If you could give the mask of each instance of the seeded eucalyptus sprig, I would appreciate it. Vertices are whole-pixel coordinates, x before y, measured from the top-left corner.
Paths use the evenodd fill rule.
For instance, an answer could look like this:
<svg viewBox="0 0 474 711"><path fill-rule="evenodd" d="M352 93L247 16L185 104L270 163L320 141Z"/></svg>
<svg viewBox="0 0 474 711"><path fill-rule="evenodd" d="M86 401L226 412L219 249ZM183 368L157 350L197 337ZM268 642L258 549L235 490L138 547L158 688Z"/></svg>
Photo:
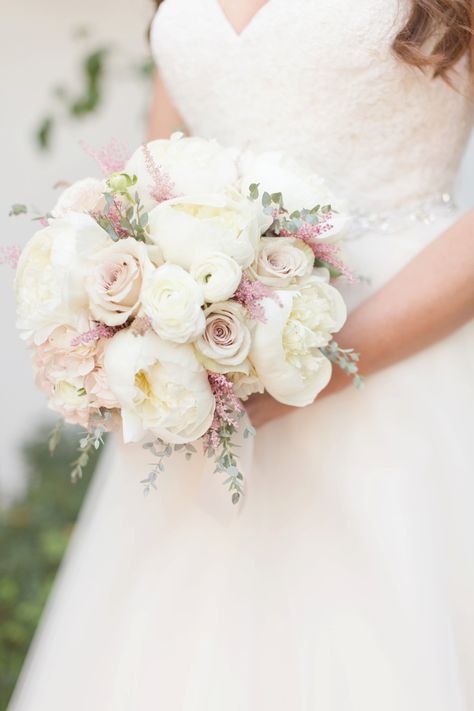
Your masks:
<svg viewBox="0 0 474 711"><path fill-rule="evenodd" d="M164 473L165 469L165 460L172 456L173 452L179 452L184 453L186 460L190 460L193 454L197 452L196 448L191 443L183 444L172 444L166 443L158 437L155 441L144 443L143 448L150 451L158 460L151 464L152 468L148 476L140 482L144 487L144 495L147 496L150 494L152 488L156 490L157 488L156 484L159 474Z"/></svg>
<svg viewBox="0 0 474 711"><path fill-rule="evenodd" d="M87 467L92 453L100 448L104 443L104 428L99 426L93 430L85 433L84 437L80 440L79 447L79 455L77 459L72 462L72 469L70 477L73 483L82 478L83 474L83 470Z"/></svg>
<svg viewBox="0 0 474 711"><path fill-rule="evenodd" d="M284 206L283 197L282 192L270 193L264 191L261 198L264 213L275 217L274 221L268 230L266 234L277 235L284 231L285 233L296 234L304 224L313 226L319 224L328 214L337 212L331 204L322 205L318 204L310 209L306 208L289 213ZM260 198L259 184L254 183L249 186L249 199L255 201Z"/></svg>
<svg viewBox="0 0 474 711"><path fill-rule="evenodd" d="M213 443L208 435L203 441L204 454L210 459L215 459L215 466L214 473L222 474L226 477L223 483L231 494L231 500L234 505L239 502L244 493L243 489L244 477L239 467L238 455L236 451L240 447L233 440L238 428L223 421L216 433L219 439ZM152 489L157 490L156 482L160 474L164 473L166 468L165 461L177 452L183 453L188 462L197 451L193 444L169 444L158 438L154 441L144 444L143 448L149 451L158 459L151 464L151 469L147 477L140 482L144 487L144 495L148 496ZM243 431L243 436L246 440L249 436L255 436L256 430L249 424Z"/></svg>
<svg viewBox="0 0 474 711"><path fill-rule="evenodd" d="M360 374L358 364L360 359L360 355L352 349L343 349L333 339L327 347L321 349L322 353L333 363L339 367L344 373L350 377L352 377L354 386L358 389L362 389L364 385L364 378Z"/></svg>
<svg viewBox="0 0 474 711"><path fill-rule="evenodd" d="M212 438L207 438L204 443L204 452L207 457L215 460L215 466L214 473L222 474L226 477L223 483L231 494L231 500L234 505L238 504L244 493L243 489L244 477L239 467L239 460L236 451L240 446L232 440L237 431L235 426L226 422L222 422L216 433L218 437L218 443L213 443ZM245 439L255 435L255 429L251 426L247 426L244 430L243 435ZM242 417L244 413L243 411L237 416Z"/></svg>

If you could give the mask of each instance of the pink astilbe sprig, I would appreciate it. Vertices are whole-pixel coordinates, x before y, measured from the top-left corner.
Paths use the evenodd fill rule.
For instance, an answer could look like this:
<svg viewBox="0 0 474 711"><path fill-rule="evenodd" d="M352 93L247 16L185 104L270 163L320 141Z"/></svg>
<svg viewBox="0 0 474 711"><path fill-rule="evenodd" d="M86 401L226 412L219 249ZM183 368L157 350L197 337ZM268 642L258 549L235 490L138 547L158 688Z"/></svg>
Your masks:
<svg viewBox="0 0 474 711"><path fill-rule="evenodd" d="M349 270L341 259L339 245L320 242L309 244L313 250L316 259L321 261L329 265L338 273L350 282L355 281L355 278L351 271Z"/></svg>
<svg viewBox="0 0 474 711"><path fill-rule="evenodd" d="M265 311L261 301L265 298L271 298L281 305L280 299L273 289L257 280L251 280L248 275L244 272L240 283L233 297L233 299L242 305L246 309L250 319L260 321L266 323Z"/></svg>
<svg viewBox="0 0 474 711"><path fill-rule="evenodd" d="M21 248L15 245L8 245L4 246L0 246L0 265L6 265L12 268L12 269L16 269L21 255Z"/></svg>
<svg viewBox="0 0 474 711"><path fill-rule="evenodd" d="M221 429L224 424L235 430L239 430L239 422L244 410L243 404L235 394L232 383L225 375L208 371L208 379L215 398L216 406L213 421L210 428L206 434L204 440L204 445L205 449L209 448L216 450L221 444Z"/></svg>
<svg viewBox="0 0 474 711"><path fill-rule="evenodd" d="M84 141L81 141L80 144L84 151L94 159L106 177L112 173L123 171L129 156L127 147L114 138L111 142L106 145L102 148L98 149L93 148Z"/></svg>
<svg viewBox="0 0 474 711"><path fill-rule="evenodd" d="M330 231L333 227L331 220L332 214L329 212L321 216L320 221L314 224L305 221L300 224L294 233L284 229L280 231L280 236L286 237L287 236L295 237L306 243L312 250L316 260L321 260L330 266L337 272L349 281L353 281L354 277L345 265L340 255L340 247L336 244L331 244L320 240L321 236Z"/></svg>
<svg viewBox="0 0 474 711"><path fill-rule="evenodd" d="M102 323L99 323L93 328L75 337L71 342L71 347L76 347L80 345L86 345L103 338L104 339L110 339L123 327L112 327Z"/></svg>
<svg viewBox="0 0 474 711"><path fill-rule="evenodd" d="M149 174L152 179L152 183L149 187L150 194L154 200L158 203L171 199L176 196L175 186L169 175L163 169L154 159L148 146L145 143L142 147L146 168Z"/></svg>
<svg viewBox="0 0 474 711"><path fill-rule="evenodd" d="M114 196L113 200L108 206L107 212L107 216L109 220L114 231L118 238L122 238L130 236L129 231L123 226L122 221L122 216L121 212L122 206L118 198Z"/></svg>
<svg viewBox="0 0 474 711"><path fill-rule="evenodd" d="M137 336L143 336L152 329L152 324L151 319L147 316L140 316L135 318L130 327L132 333Z"/></svg>

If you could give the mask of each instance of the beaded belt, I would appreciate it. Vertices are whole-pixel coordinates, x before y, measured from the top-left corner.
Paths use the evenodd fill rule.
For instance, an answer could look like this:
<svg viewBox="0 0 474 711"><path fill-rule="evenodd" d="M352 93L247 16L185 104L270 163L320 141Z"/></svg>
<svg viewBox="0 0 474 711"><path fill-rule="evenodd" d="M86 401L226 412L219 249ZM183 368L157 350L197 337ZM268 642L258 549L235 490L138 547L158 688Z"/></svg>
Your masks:
<svg viewBox="0 0 474 711"><path fill-rule="evenodd" d="M412 203L405 208L395 211L366 213L362 212L353 212L343 238L345 240L354 240L372 233L394 234L417 224L431 224L439 218L448 216L456 210L457 206L452 196L448 193L441 193L417 203Z"/></svg>

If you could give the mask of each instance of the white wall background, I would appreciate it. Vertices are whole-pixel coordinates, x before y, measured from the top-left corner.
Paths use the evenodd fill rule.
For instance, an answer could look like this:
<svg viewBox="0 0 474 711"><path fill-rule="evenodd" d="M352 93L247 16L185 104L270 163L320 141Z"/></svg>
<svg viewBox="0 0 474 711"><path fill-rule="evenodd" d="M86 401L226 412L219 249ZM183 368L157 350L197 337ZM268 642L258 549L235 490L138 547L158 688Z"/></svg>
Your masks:
<svg viewBox="0 0 474 711"><path fill-rule="evenodd" d="M77 145L82 138L98 148L114 137L127 141L132 148L142 140L144 131L140 118L146 105L146 84L133 77L128 68L131 59L142 60L146 52L145 29L152 10L151 0L82 0L76 4L60 0L0 0L0 57L1 79L0 144L0 244L24 243L33 228L26 218L7 218L10 205L16 202L34 203L42 209L49 209L54 202L53 186L58 179L73 180L96 171L92 161ZM28 353L16 334L12 288L13 274L7 267L0 267L0 305L2 321L0 372L0 496L6 497L21 489L23 481L19 444L36 425L49 417L42 395L34 389ZM69 84L75 79L78 59L84 54L88 42L91 46L113 43L123 50L123 59L117 60L103 109L88 121L62 125L52 153L40 154L35 150L32 134L37 121L52 106L49 92L52 85L64 80ZM474 206L474 139L464 160L458 196L465 204ZM81 26L94 29L87 43L72 40L73 31Z"/></svg>
<svg viewBox="0 0 474 711"><path fill-rule="evenodd" d="M92 146L101 147L114 137L125 141L133 148L144 138L144 117L148 90L147 83L137 78L130 69L132 61L143 61L147 53L145 34L148 21L153 11L152 0L83 0L74 3L61 0L0 0L0 59L1 91L0 106L0 245L16 243L22 246L34 228L28 217L8 218L9 207L16 202L33 203L44 211L50 209L55 200L54 184L60 179L71 181L89 174L97 174L97 167L77 143L82 139ZM42 421L50 417L43 396L34 387L28 353L15 332L15 318L12 288L13 271L0 265L0 308L2 327L0 358L0 499L22 488L23 480L19 443ZM104 107L88 121L75 122L71 120L59 128L52 152L42 154L36 150L33 134L38 122L55 104L50 95L52 86L63 81L73 88L79 62L88 50L104 44L121 47L123 56L115 59L115 66L107 85ZM91 36L84 40L73 39L78 27L91 28Z"/></svg>

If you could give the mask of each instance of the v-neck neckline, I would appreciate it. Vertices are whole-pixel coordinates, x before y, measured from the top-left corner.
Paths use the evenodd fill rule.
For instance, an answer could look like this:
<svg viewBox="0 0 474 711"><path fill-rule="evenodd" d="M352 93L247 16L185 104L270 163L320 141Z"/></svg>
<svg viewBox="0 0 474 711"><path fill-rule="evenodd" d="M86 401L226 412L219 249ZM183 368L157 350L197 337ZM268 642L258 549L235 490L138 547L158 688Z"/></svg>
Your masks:
<svg viewBox="0 0 474 711"><path fill-rule="evenodd" d="M223 22L236 40L242 40L252 29L258 22L268 9L274 0L267 0L253 15L242 29L238 31L229 18L221 4L220 0L211 0L214 4Z"/></svg>

